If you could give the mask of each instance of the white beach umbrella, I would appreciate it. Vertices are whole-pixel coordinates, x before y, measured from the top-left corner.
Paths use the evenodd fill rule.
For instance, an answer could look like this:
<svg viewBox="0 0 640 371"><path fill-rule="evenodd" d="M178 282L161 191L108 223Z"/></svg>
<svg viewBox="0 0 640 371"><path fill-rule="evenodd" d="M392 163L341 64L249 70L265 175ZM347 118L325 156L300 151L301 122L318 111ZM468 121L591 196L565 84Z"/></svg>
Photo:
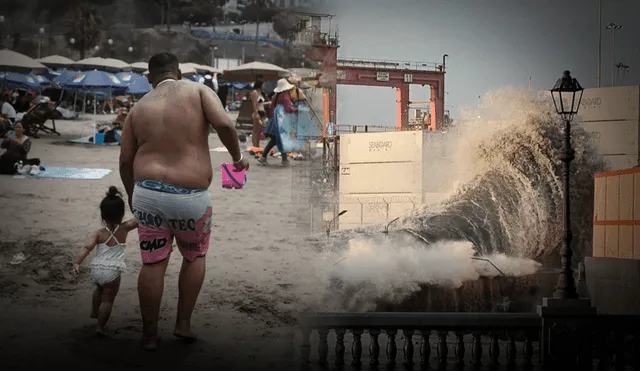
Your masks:
<svg viewBox="0 0 640 371"><path fill-rule="evenodd" d="M140 73L144 73L143 72L148 70L148 63L146 62L136 62L129 65L132 71Z"/></svg>
<svg viewBox="0 0 640 371"><path fill-rule="evenodd" d="M87 58L73 63L72 67L83 69L96 69L111 72L117 72L130 71L131 69L130 65L123 61L117 59L109 58L95 57Z"/></svg>
<svg viewBox="0 0 640 371"><path fill-rule="evenodd" d="M223 76L226 81L253 81L259 78L263 80L277 80L281 78L291 76L291 72L281 67L271 64L263 62L251 62L239 66L228 69L223 72Z"/></svg>
<svg viewBox="0 0 640 371"><path fill-rule="evenodd" d="M194 69L194 68L184 64L179 64L179 68L183 76L187 76L196 75L197 73L196 69ZM145 70L147 71L143 72L143 75L147 75L149 74L149 70Z"/></svg>
<svg viewBox="0 0 640 371"><path fill-rule="evenodd" d="M221 73L221 71L213 67L208 66L194 63L184 63L182 65L188 68L192 68L196 70L199 74L208 74Z"/></svg>
<svg viewBox="0 0 640 371"><path fill-rule="evenodd" d="M28 73L32 72L37 73L44 73L48 72L48 68L41 63L25 55L6 49L2 49L0 52L0 72L13 72Z"/></svg>
<svg viewBox="0 0 640 371"><path fill-rule="evenodd" d="M62 56L56 55L52 55L36 60L39 62L48 67L55 68L66 68L71 66L75 62L68 58Z"/></svg>

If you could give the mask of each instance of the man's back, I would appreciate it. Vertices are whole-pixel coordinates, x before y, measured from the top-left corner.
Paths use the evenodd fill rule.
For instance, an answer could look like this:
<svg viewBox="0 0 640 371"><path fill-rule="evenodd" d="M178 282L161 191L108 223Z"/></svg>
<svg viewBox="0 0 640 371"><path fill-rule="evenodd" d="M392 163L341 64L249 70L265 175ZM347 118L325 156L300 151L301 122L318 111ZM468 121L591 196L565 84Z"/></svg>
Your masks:
<svg viewBox="0 0 640 371"><path fill-rule="evenodd" d="M158 86L135 105L130 114L131 126L138 148L134 163L134 176L136 180L156 180L189 188L208 189L212 179L212 170L208 145L209 128L204 116L200 93L201 85L185 81L167 81Z"/></svg>
<svg viewBox="0 0 640 371"><path fill-rule="evenodd" d="M150 58L148 78L154 89L133 108L127 117L122 134L120 152L120 175L128 196L129 205L139 224L138 229L142 262L138 282L143 327L142 348L146 350L156 349L158 338L158 323L165 271L171 254L174 239L183 259L180 274L178 308L174 336L190 342L197 337L191 330L191 315L203 282L211 229L212 207L211 195L208 190L213 175L208 147L209 122L231 155L235 170L249 169L249 163L242 156L233 123L212 91L200 84L178 81L181 77L178 59L172 53L159 53Z"/></svg>

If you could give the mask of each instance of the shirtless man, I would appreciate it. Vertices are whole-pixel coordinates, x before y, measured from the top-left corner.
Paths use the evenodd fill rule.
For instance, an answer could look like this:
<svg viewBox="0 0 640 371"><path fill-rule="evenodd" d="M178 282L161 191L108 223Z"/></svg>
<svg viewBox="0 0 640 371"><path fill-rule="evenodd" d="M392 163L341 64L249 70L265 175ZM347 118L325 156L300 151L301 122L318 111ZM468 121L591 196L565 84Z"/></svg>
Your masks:
<svg viewBox="0 0 640 371"><path fill-rule="evenodd" d="M249 164L241 155L236 131L231 120L224 110L218 97L205 85L182 81L177 58L170 53L159 53L149 60L149 80L154 88L137 103L127 116L121 139L120 174L129 199L131 210L139 222L140 249L143 265L139 274L138 287L143 326L142 348L146 350L155 350L158 339L158 320L166 270L174 238L183 258L179 279L179 294L176 325L173 334L187 341L196 340L190 325L191 316L204 279L205 271L205 258L209 245L212 208L211 197L207 190L212 180L212 169L208 144L209 124L213 127L231 155L236 169L249 169Z"/></svg>

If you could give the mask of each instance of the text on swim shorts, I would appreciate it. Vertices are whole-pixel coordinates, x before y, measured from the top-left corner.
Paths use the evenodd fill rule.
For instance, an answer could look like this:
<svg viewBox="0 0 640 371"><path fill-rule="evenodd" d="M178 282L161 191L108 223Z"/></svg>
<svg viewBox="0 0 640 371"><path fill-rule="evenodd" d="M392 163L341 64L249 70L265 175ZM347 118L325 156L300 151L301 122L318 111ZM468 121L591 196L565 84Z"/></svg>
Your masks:
<svg viewBox="0 0 640 371"><path fill-rule="evenodd" d="M200 247L198 243L196 242L190 242L182 240L177 239L177 244L183 248L189 250L197 251Z"/></svg>
<svg viewBox="0 0 640 371"><path fill-rule="evenodd" d="M174 230L186 231L195 231L196 227L196 224L195 219L177 220L179 219L168 219L168 222L170 225Z"/></svg>
<svg viewBox="0 0 640 371"><path fill-rule="evenodd" d="M151 213L137 210L134 210L133 212L140 225L145 225L157 227L161 226L163 221L162 217Z"/></svg>
<svg viewBox="0 0 640 371"><path fill-rule="evenodd" d="M140 241L140 249L146 251L150 251L157 250L161 249L166 246L167 242L167 238L154 238L153 240L147 241L144 240Z"/></svg>
<svg viewBox="0 0 640 371"><path fill-rule="evenodd" d="M138 220L141 225L157 227L161 227L163 221L162 217L149 212L145 212L134 210L134 214ZM188 231L195 231L196 227L196 223L195 219L191 218L189 219L168 219L167 221L173 230Z"/></svg>

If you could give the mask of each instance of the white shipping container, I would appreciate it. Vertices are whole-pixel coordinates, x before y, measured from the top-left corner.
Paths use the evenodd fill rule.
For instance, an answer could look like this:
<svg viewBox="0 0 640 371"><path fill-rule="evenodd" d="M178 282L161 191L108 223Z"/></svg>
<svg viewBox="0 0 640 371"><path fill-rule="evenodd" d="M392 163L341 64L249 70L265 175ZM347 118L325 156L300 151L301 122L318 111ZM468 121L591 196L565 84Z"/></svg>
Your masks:
<svg viewBox="0 0 640 371"><path fill-rule="evenodd" d="M580 123L586 132L593 133L594 139L596 143L596 148L599 154L604 155L638 155L638 139L640 122L637 120L633 121L607 122L586 122Z"/></svg>
<svg viewBox="0 0 640 371"><path fill-rule="evenodd" d="M613 87L592 88L584 89L581 103L578 114L579 119L584 122L605 121L636 121L640 119L640 86L619 86ZM540 91L537 96L541 99L551 99L551 95L550 91Z"/></svg>
<svg viewBox="0 0 640 371"><path fill-rule="evenodd" d="M640 86L618 86L616 87L606 87L585 89L583 93L582 100L579 110L578 115L581 120L585 122L598 121L627 121L625 120L638 121L640 118Z"/></svg>
<svg viewBox="0 0 640 371"><path fill-rule="evenodd" d="M407 131L403 132L387 132L365 133L343 134L340 137L340 164L367 163L399 162L422 161L423 145L423 139L424 133L417 131Z"/></svg>
<svg viewBox="0 0 640 371"><path fill-rule="evenodd" d="M339 194L362 194L385 193L422 193L422 162L382 162L380 163L364 163L340 164Z"/></svg>

